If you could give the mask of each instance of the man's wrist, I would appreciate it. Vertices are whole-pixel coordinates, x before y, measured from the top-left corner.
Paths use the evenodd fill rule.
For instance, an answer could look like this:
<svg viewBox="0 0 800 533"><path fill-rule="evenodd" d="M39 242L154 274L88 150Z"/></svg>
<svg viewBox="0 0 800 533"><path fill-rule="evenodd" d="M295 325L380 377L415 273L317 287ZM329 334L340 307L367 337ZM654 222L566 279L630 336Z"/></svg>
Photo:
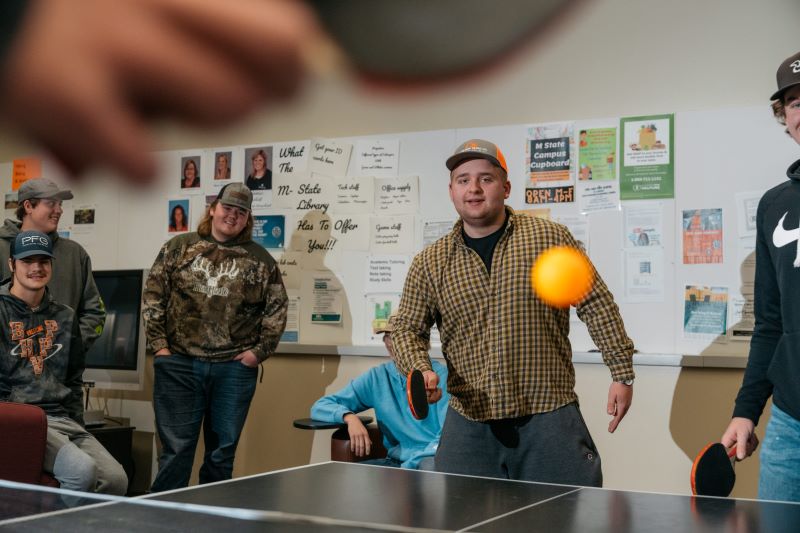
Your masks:
<svg viewBox="0 0 800 533"><path fill-rule="evenodd" d="M160 338L158 339L154 339L150 344L151 352L155 353L163 349L168 348L168 341L164 338Z"/></svg>
<svg viewBox="0 0 800 533"><path fill-rule="evenodd" d="M615 380L616 383L620 383L627 386L631 386L634 384L634 380L633 378L631 379L627 379Z"/></svg>
<svg viewBox="0 0 800 533"><path fill-rule="evenodd" d="M250 349L250 350L260 363L264 362L268 357L268 354L259 346L258 346Z"/></svg>

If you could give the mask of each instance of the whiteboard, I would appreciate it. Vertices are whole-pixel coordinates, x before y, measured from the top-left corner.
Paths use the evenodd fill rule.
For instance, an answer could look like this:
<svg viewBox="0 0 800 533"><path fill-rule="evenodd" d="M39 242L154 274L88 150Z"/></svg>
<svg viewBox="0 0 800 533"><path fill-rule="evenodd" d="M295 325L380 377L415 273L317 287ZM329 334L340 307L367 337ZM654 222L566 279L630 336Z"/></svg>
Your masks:
<svg viewBox="0 0 800 533"><path fill-rule="evenodd" d="M741 261L737 254L736 193L762 192L786 179L784 170L797 156L797 146L783 131L766 107L684 112L675 113L675 199L646 201L660 207L663 219L664 299L657 302L631 303L624 300L623 212L619 209L588 214L589 255L618 302L628 332L641 354L746 355L749 343L724 339L690 339L683 336L684 287L688 284L726 286L733 295L741 283ZM149 268L168 235L164 230L166 201L182 194L176 187L181 157L216 147L200 147L195 150L160 152L160 179L149 188L120 185L117 179L102 170L78 183L70 183L76 198L66 204L61 226L69 226L74 208L86 205L96 206L96 224L90 236L74 232L70 236L85 246L97 269ZM521 124L336 138L350 144L365 139L399 140L399 176L419 176L419 207L413 222L414 253L422 248L422 221L429 219L455 220L456 215L448 194L449 173L443 163L461 141L475 137L491 140L500 146L507 158L512 189L508 204L515 209L529 208L524 201L526 124ZM341 282L347 297L343 323L335 327L310 323L307 308L308 294L301 294L300 346L281 345L288 352L331 353L332 346L340 348L340 353L383 354L383 349L370 335L365 284L368 251L344 251L326 256L321 267L330 271ZM724 261L720 264L686 265L682 264L681 225L683 209L722 208L724 228ZM587 352L595 348L583 323L572 321L570 336L575 352ZM606 119L574 120L574 130L619 125L619 116ZM196 227L205 205L205 194L190 195L192 228ZM299 214L293 210L271 208L268 213L286 215L286 243ZM553 216L578 215L578 203L548 205ZM11 163L0 164L0 176L6 192L10 190ZM60 181L65 180L54 164L45 161L44 174ZM357 178L353 155L346 176Z"/></svg>

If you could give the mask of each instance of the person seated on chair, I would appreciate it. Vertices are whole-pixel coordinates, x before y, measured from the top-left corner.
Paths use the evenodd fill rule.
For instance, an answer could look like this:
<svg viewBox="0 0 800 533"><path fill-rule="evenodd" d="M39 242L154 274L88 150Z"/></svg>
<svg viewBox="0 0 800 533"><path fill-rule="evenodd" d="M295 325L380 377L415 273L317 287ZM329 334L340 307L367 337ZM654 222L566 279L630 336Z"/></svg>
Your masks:
<svg viewBox="0 0 800 533"><path fill-rule="evenodd" d="M37 405L46 412L48 425L44 469L59 481L61 488L87 492L99 492L122 495L127 491L128 479L122 467L83 426L82 375L84 368L84 352L77 316L70 307L54 301L46 286L52 277L53 259L53 242L50 236L38 231L24 231L17 234L11 246L9 265L12 277L0 286L0 354L0 400Z"/></svg>
<svg viewBox="0 0 800 533"><path fill-rule="evenodd" d="M314 403L311 409L311 418L332 423L346 422L353 452L358 457L369 455L372 443L366 429L355 413L374 408L378 426L383 436L383 443L388 453L386 458L363 461L364 463L423 470L433 470L433 458L438 446L449 397L443 385L442 400L430 406L428 417L422 420L416 420L411 413L407 400L406 377L400 374L395 365L391 335L393 327L394 314L386 324L373 330L375 334L384 333L383 341L392 360L375 367L351 381L345 388L333 394L322 397ZM438 375L447 376L447 368L435 359L432 363ZM446 377L440 381L446 383Z"/></svg>

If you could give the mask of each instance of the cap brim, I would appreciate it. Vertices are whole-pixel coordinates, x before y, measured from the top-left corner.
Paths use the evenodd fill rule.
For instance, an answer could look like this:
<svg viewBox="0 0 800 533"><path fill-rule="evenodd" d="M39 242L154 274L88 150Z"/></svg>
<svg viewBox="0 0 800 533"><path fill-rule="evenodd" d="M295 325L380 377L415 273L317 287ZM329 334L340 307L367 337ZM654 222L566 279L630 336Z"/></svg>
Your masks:
<svg viewBox="0 0 800 533"><path fill-rule="evenodd" d="M785 86L775 92L770 98L770 100L778 100L782 99L783 93L784 93L789 89L795 86L800 85L800 81L794 83L792 83Z"/></svg>
<svg viewBox="0 0 800 533"><path fill-rule="evenodd" d="M71 191L67 190L63 190L58 192L54 194L41 194L43 195L36 194L32 195L28 194L18 195L18 201L23 202L21 201L36 199L51 199L66 200L70 200L74 198L74 196Z"/></svg>
<svg viewBox="0 0 800 533"><path fill-rule="evenodd" d="M40 250L32 250L28 251L22 252L13 256L14 260L22 259L34 256L45 256L54 259L54 254L50 253Z"/></svg>
<svg viewBox="0 0 800 533"><path fill-rule="evenodd" d="M235 203L231 203L220 200L219 203L231 207L235 207L243 209L249 212L251 211L251 208L240 205Z"/></svg>
<svg viewBox="0 0 800 533"><path fill-rule="evenodd" d="M74 196L71 191L67 190L64 190L49 198L53 198L63 200L70 200L74 198Z"/></svg>
<svg viewBox="0 0 800 533"><path fill-rule="evenodd" d="M453 170L462 163L468 160L479 159L484 159L489 161L494 165L500 168L503 168L498 159L490 155L477 152L468 152L466 153L461 153L455 154L449 157L446 162L446 166L449 170Z"/></svg>

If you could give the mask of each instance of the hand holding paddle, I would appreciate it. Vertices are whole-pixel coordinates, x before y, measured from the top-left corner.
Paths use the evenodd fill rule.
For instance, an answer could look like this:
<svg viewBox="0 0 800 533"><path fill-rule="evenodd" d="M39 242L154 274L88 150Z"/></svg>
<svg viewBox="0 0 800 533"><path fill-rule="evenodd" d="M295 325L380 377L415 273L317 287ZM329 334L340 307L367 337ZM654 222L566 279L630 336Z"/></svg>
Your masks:
<svg viewBox="0 0 800 533"><path fill-rule="evenodd" d="M755 433L755 425L752 420L740 417L734 417L721 438L721 444L727 448L732 448L735 444L737 451L737 460L741 461L750 456L758 447L759 441Z"/></svg>
<svg viewBox="0 0 800 533"><path fill-rule="evenodd" d="M755 451L759 442L754 430L756 426L752 420L741 417L734 417L722 437L720 443L713 443L706 446L698 455L693 464L691 475L691 485L693 494L697 495L718 496L728 497L735 483L735 463L748 457Z"/></svg>
<svg viewBox="0 0 800 533"><path fill-rule="evenodd" d="M426 395L428 403L431 404L438 402L442 397L442 391L439 387L439 378L435 371L423 371L423 376L425 380Z"/></svg>
<svg viewBox="0 0 800 533"><path fill-rule="evenodd" d="M428 404L436 402L441 399L442 395L441 389L438 388L438 375L433 371L427 371L423 372L415 369L410 372L407 377L407 396L410 410L415 419L420 420L427 418L429 409Z"/></svg>
<svg viewBox="0 0 800 533"><path fill-rule="evenodd" d="M736 448L727 449L722 443L710 443L698 455L694 461L691 472L690 479L693 495L726 497L730 495L735 483L735 476L734 465L736 461Z"/></svg>

